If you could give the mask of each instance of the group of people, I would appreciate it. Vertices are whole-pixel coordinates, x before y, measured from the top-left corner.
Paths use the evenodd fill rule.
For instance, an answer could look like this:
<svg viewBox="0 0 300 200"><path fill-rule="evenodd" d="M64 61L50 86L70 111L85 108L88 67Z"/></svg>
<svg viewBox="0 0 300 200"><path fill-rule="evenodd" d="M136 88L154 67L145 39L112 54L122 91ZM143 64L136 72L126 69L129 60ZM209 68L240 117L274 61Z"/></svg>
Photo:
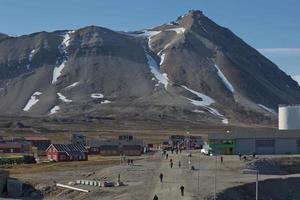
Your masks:
<svg viewBox="0 0 300 200"><path fill-rule="evenodd" d="M172 147L171 152L173 155L174 151L175 151L177 155L179 151L181 154L181 149L175 148L177 149L173 149ZM184 187L182 184L179 189L180 189L181 196L184 196ZM166 153L168 152L164 150L162 154L163 155L165 155L165 159L168 159L169 157L168 153ZM163 173L160 173L159 178L161 183L163 183L163 179L164 177ZM170 168L173 168L174 162L173 164L173 159L170 159ZM157 197L156 193L153 199L154 200L159 200L158 195ZM181 161L178 161L178 167L181 168Z"/></svg>
<svg viewBox="0 0 300 200"><path fill-rule="evenodd" d="M133 165L133 159L127 159L127 165Z"/></svg>
<svg viewBox="0 0 300 200"><path fill-rule="evenodd" d="M174 160L170 159L170 168L173 168L173 161ZM181 168L181 161L178 161L178 167Z"/></svg>
<svg viewBox="0 0 300 200"><path fill-rule="evenodd" d="M242 160L246 161L247 160L247 156L246 155L242 155L240 152L238 155L240 160L244 159ZM254 152L253 151L252 156L253 159L256 158L256 153Z"/></svg>
<svg viewBox="0 0 300 200"><path fill-rule="evenodd" d="M182 184L180 188L179 187L181 194L181 196L184 196L184 187ZM154 200L159 200L158 195L157 197L156 193L153 199Z"/></svg>
<svg viewBox="0 0 300 200"><path fill-rule="evenodd" d="M181 195L182 196L184 196L184 187L182 184L179 189L180 189ZM163 173L160 173L159 178L161 183L163 183L163 177L164 177ZM158 195L157 197L156 193L153 199L154 200L159 200Z"/></svg>

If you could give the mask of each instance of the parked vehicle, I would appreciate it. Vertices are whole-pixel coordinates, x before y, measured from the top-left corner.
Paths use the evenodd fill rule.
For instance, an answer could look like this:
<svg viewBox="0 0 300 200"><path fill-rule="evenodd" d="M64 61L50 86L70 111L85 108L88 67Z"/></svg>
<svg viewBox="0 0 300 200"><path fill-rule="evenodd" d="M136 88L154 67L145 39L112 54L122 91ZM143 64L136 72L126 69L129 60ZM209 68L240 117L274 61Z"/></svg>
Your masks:
<svg viewBox="0 0 300 200"><path fill-rule="evenodd" d="M201 152L202 154L212 156L213 155L212 152L212 148L210 148L208 144L204 144L202 150L201 148Z"/></svg>

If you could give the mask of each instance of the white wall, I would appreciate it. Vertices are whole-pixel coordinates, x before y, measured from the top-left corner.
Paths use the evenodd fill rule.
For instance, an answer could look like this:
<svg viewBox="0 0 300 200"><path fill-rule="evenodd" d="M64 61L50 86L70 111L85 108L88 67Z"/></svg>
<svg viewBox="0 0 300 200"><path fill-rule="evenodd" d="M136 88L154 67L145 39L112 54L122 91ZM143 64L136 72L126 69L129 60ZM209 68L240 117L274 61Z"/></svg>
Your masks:
<svg viewBox="0 0 300 200"><path fill-rule="evenodd" d="M280 106L279 109L279 118L278 116L279 123L278 121L279 130L292 130L299 129L300 131L300 105L297 105L293 106Z"/></svg>

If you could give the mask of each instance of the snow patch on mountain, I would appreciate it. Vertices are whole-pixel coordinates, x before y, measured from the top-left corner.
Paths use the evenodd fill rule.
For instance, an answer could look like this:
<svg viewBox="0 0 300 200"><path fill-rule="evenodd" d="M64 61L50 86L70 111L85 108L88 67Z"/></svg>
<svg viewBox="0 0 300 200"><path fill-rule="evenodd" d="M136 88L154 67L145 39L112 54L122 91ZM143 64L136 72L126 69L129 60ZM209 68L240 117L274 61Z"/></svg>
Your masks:
<svg viewBox="0 0 300 200"><path fill-rule="evenodd" d="M276 114L275 113L277 112L273 109L269 108L266 106L262 104L257 104L259 107L268 112Z"/></svg>
<svg viewBox="0 0 300 200"><path fill-rule="evenodd" d="M208 96L191 89L183 85L181 87L196 95L197 96L203 100L196 100L185 97L187 99L193 104L197 106L201 106L202 107L206 110L213 115L222 119L222 123L227 124L229 123L229 120L223 115L218 111L210 106L211 104L215 102L212 98Z"/></svg>
<svg viewBox="0 0 300 200"><path fill-rule="evenodd" d="M215 102L213 99L208 96L193 90L183 85L180 87L182 87L190 92L194 94L200 98L203 100L201 101L197 101L195 100L189 99L192 100L193 104L199 106L208 106Z"/></svg>
<svg viewBox="0 0 300 200"><path fill-rule="evenodd" d="M174 31L178 34L184 34L185 30L185 28L181 27L177 28L167 29L164 31Z"/></svg>
<svg viewBox="0 0 300 200"><path fill-rule="evenodd" d="M136 37L140 37L147 38L148 40L148 45L150 49L152 49L151 46L151 39L155 36L161 33L163 31L154 31L148 30L144 30L140 33L129 33L129 35Z"/></svg>
<svg viewBox="0 0 300 200"><path fill-rule="evenodd" d="M91 98L100 99L104 98L104 95L100 93L92 93L91 96Z"/></svg>
<svg viewBox="0 0 300 200"><path fill-rule="evenodd" d="M66 87L66 89L67 89L77 86L79 82L74 82L74 83Z"/></svg>
<svg viewBox="0 0 300 200"><path fill-rule="evenodd" d="M229 124L229 120L227 118L223 118L225 119L222 119L222 123L225 124Z"/></svg>
<svg viewBox="0 0 300 200"><path fill-rule="evenodd" d="M159 57L161 58L160 63L160 65L162 65L165 59L165 55L167 54L163 54ZM158 55L160 55L159 53Z"/></svg>
<svg viewBox="0 0 300 200"><path fill-rule="evenodd" d="M38 95L39 97L42 93L38 91L36 92L34 92L23 109L23 111L24 111L28 112L31 108L33 106L37 103L38 103L39 99L38 100Z"/></svg>
<svg viewBox="0 0 300 200"><path fill-rule="evenodd" d="M102 104L107 104L112 103L112 102L108 100L105 100L100 103Z"/></svg>
<svg viewBox="0 0 300 200"><path fill-rule="evenodd" d="M37 50L35 49L31 50L31 51L28 57L29 62L31 62L33 57L35 54Z"/></svg>
<svg viewBox="0 0 300 200"><path fill-rule="evenodd" d="M169 85L169 80L166 73L161 73L160 69L156 62L152 57L151 55L146 52L145 52L146 54L147 62L150 69L150 70L158 82L164 85L164 86L167 90L168 83Z"/></svg>
<svg viewBox="0 0 300 200"><path fill-rule="evenodd" d="M60 93L57 93L58 96L60 100L64 101L62 102L70 103L73 101L69 99Z"/></svg>
<svg viewBox="0 0 300 200"><path fill-rule="evenodd" d="M231 91L233 94L234 92L234 87L232 85L225 76L222 72L217 64L214 64L215 68L217 69L217 73L219 77L220 77L227 89Z"/></svg>
<svg viewBox="0 0 300 200"><path fill-rule="evenodd" d="M30 54L28 56L28 62L30 62L26 65L26 69L29 70L30 68L30 64L33 58L37 51L38 50L35 49L31 50Z"/></svg>
<svg viewBox="0 0 300 200"><path fill-rule="evenodd" d="M51 115L57 113L60 109L60 107L56 105L55 107L54 105L54 107L50 109L50 111L49 115Z"/></svg>
<svg viewBox="0 0 300 200"><path fill-rule="evenodd" d="M71 39L70 35L76 31L72 30L70 31L69 31L65 34L63 36L64 38L62 42L63 47L64 51L70 44L70 39Z"/></svg>
<svg viewBox="0 0 300 200"><path fill-rule="evenodd" d="M58 48L63 58L63 59L59 66L56 66L53 71L53 75L52 84L56 83L59 76L61 76L63 70L67 61L67 50L66 50L70 43L70 35L75 32L73 31L67 31L63 36L63 40L61 44L60 44Z"/></svg>
<svg viewBox="0 0 300 200"><path fill-rule="evenodd" d="M191 112L198 113L206 113L204 111L197 109L195 109Z"/></svg>
<svg viewBox="0 0 300 200"><path fill-rule="evenodd" d="M57 80L58 78L62 73L63 68L64 70L65 64L66 61L63 61L59 66L54 68L53 72L53 76L52 83L53 85Z"/></svg>

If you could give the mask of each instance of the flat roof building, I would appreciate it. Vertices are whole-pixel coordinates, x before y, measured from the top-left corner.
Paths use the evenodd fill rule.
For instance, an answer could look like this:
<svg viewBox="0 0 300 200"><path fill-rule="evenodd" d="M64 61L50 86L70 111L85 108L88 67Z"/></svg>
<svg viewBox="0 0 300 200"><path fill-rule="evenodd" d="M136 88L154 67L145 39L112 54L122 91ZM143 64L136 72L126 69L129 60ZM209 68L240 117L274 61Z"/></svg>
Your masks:
<svg viewBox="0 0 300 200"><path fill-rule="evenodd" d="M296 154L300 153L300 130L288 130L266 129L235 129L231 131L224 133L208 134L208 144L212 149L214 153L219 154L254 154Z"/></svg>

